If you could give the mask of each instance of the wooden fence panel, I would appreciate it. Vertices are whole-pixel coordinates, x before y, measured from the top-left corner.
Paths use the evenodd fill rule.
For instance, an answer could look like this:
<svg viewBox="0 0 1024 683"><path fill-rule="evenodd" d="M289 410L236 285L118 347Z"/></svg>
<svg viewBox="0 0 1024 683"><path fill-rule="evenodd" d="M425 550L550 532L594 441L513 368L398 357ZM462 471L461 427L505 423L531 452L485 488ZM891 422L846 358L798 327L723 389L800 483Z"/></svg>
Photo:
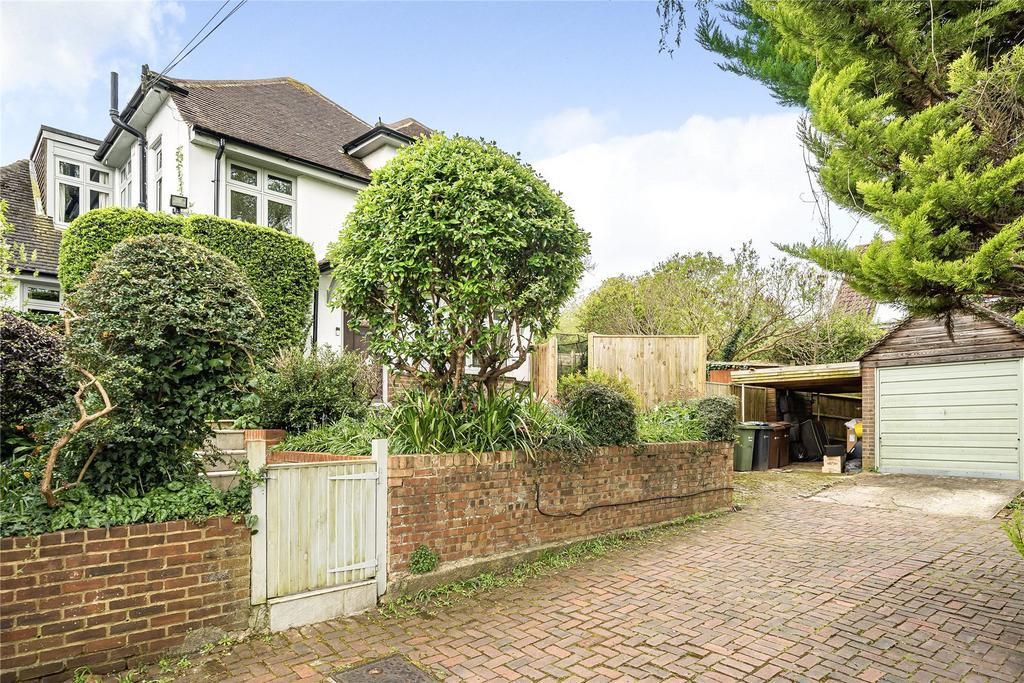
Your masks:
<svg viewBox="0 0 1024 683"><path fill-rule="evenodd" d="M744 391L743 385L739 385L711 382L706 383L706 396L734 396L737 400L737 420L742 421L767 421L767 411L768 391L765 387L747 386Z"/></svg>
<svg viewBox="0 0 1024 683"><path fill-rule="evenodd" d="M706 373L706 339L704 335L690 336L619 336L590 334L588 338L588 372L600 370L612 376L626 379L638 394L645 408L671 401L705 395Z"/></svg>
<svg viewBox="0 0 1024 683"><path fill-rule="evenodd" d="M555 399L557 391L558 371L558 342L556 337L552 336L549 340L535 347L530 359L531 368L531 384L534 397L538 400L545 399Z"/></svg>

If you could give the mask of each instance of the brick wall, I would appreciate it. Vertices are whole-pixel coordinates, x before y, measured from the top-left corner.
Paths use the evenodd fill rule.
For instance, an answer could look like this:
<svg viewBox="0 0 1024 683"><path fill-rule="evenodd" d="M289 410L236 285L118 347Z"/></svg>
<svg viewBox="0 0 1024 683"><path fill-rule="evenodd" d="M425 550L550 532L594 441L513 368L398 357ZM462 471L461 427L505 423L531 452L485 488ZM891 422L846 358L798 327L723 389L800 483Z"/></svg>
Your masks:
<svg viewBox="0 0 1024 683"><path fill-rule="evenodd" d="M248 627L250 531L226 518L216 518L202 525L181 521L59 532L35 536L0 539L0 680L67 680L76 668L86 666L95 674L122 669L159 657L160 653L183 645L187 632L197 635L236 630Z"/></svg>
<svg viewBox="0 0 1024 683"><path fill-rule="evenodd" d="M867 470L876 466L875 447L875 385L876 367L866 367L862 366L861 370L862 380L862 457L863 469Z"/></svg>
<svg viewBox="0 0 1024 683"><path fill-rule="evenodd" d="M438 553L442 562L478 557L671 520L689 514L704 512L732 505L732 490L698 492L732 488L732 443L691 442L678 444L655 444L637 448L603 448L584 465L576 468L549 461L538 463L511 452L397 456L388 459L391 514L389 536L391 571L406 572L412 551L422 543ZM537 511L536 488L539 483L541 511L550 514L578 513L593 505L621 504L589 511L578 517L549 517ZM648 499L671 496L680 497L653 501Z"/></svg>

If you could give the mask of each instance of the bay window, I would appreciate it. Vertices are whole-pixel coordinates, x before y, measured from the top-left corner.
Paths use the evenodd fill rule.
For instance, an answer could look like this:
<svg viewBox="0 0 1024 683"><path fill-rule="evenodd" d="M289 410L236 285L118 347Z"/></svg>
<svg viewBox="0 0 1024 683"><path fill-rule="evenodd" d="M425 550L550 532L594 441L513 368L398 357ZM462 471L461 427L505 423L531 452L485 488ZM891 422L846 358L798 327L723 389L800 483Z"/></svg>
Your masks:
<svg viewBox="0 0 1024 683"><path fill-rule="evenodd" d="M295 180L278 173L261 169L246 163L230 162L227 176L226 189L228 196L227 204L230 218L256 224L263 225L287 232L293 232L295 224Z"/></svg>

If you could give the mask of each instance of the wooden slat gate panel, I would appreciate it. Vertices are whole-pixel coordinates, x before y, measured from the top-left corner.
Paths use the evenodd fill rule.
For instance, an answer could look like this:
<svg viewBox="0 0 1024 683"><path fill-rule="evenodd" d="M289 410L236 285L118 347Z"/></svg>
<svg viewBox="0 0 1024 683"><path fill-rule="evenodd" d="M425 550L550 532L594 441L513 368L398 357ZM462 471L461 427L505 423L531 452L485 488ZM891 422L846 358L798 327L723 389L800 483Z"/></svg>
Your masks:
<svg viewBox="0 0 1024 683"><path fill-rule="evenodd" d="M386 560L386 447L373 459L313 463L275 464L267 467L265 531L266 555L266 599L336 587L378 578L379 594L383 591Z"/></svg>

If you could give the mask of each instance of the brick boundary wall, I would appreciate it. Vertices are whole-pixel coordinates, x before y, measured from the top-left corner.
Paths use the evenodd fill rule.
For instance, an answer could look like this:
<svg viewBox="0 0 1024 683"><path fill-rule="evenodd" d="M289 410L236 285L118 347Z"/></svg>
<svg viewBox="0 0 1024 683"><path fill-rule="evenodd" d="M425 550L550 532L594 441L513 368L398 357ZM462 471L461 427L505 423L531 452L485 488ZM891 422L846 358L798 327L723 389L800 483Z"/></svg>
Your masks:
<svg viewBox="0 0 1024 683"><path fill-rule="evenodd" d="M249 615L250 530L223 516L201 524L179 521L57 532L36 536L0 538L0 678L3 682L33 680L68 680L76 668L86 666L94 674L134 667L174 648L198 647L226 632L247 628Z"/></svg>
<svg viewBox="0 0 1024 683"><path fill-rule="evenodd" d="M876 367L861 367L862 384L862 436L861 440L862 452L862 468L866 471L876 467L875 438L875 393Z"/></svg>
<svg viewBox="0 0 1024 683"><path fill-rule="evenodd" d="M602 448L581 467L564 466L556 461L532 461L520 453L506 452L470 454L394 455L389 458L390 519L389 540L389 567L392 572L407 572L412 551L422 543L438 553L442 563L522 550L548 543L589 537L617 530L640 527L732 505L732 444L723 442L688 442L673 444L651 444L636 448ZM541 511L551 514L579 513L594 505L607 505L578 516L554 517L538 513L536 496L539 483Z"/></svg>

